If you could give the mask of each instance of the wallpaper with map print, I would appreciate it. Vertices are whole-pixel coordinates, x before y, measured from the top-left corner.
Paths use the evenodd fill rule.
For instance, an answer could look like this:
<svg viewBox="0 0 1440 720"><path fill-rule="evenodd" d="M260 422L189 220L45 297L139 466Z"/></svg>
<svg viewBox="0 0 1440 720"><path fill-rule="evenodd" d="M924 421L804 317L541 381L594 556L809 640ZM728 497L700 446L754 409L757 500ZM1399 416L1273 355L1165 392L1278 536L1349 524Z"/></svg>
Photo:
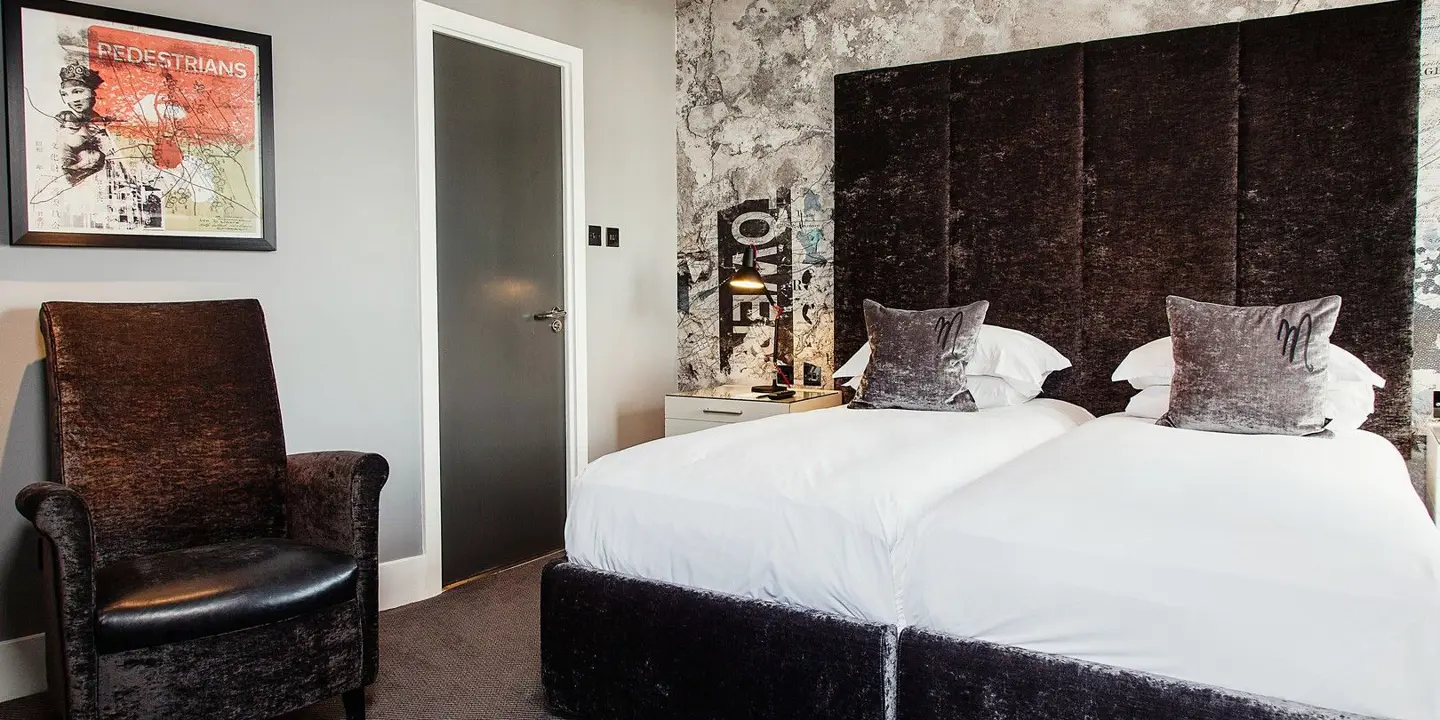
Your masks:
<svg viewBox="0 0 1440 720"><path fill-rule="evenodd" d="M677 11L679 197L678 302L679 383L685 389L766 375L773 309L768 297L733 295L718 283L754 244L762 274L773 279L775 299L782 307L781 354L794 359L796 378L826 382L834 367L832 302L833 78L836 73L994 53L1363 4L1356 0L828 0L678 0ZM1415 338L1416 422L1430 414L1430 391L1440 385L1440 0L1431 0L1424 9Z"/></svg>

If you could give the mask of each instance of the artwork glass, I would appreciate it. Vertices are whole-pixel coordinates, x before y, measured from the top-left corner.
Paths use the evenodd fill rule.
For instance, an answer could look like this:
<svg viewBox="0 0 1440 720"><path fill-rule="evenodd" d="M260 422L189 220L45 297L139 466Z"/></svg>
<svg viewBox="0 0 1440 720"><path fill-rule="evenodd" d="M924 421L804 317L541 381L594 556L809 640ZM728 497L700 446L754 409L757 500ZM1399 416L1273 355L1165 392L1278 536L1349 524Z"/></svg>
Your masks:
<svg viewBox="0 0 1440 720"><path fill-rule="evenodd" d="M18 244L43 244L250 249L273 249L268 158L268 115L261 80L268 61L268 39L249 42L147 26L145 16L67 3L27 3L18 10L18 31L7 26L12 240ZM210 32L216 29L176 21L166 23ZM105 16L131 16L135 22L90 16ZM6 24L16 22L16 12L9 11ZM76 9L72 14L48 7Z"/></svg>

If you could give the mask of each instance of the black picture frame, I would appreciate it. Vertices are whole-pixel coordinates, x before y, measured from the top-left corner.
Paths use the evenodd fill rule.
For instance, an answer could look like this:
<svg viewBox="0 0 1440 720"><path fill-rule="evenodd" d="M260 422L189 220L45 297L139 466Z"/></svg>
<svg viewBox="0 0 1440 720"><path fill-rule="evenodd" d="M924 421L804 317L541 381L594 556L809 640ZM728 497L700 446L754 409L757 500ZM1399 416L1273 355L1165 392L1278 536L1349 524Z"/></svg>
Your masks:
<svg viewBox="0 0 1440 720"><path fill-rule="evenodd" d="M10 245L39 246L276 251L276 200L274 148L273 76L270 35L63 0L6 0L0 8L0 20L3 24L4 89L6 162L4 176L10 201L8 205ZM259 149L261 216L260 237L220 236L158 232L146 234L31 230L29 213L32 194L27 179L26 95L24 69L25 54L20 17L24 9L33 9L105 22L248 45L255 49L255 71L258 76L258 129Z"/></svg>

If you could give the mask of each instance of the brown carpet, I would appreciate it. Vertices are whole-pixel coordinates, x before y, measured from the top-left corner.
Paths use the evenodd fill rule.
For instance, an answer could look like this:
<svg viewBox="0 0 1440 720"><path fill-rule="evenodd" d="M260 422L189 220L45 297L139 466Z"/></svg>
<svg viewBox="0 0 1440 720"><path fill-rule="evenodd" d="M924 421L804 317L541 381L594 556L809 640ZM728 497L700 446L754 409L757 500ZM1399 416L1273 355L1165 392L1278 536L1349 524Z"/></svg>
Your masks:
<svg viewBox="0 0 1440 720"><path fill-rule="evenodd" d="M525 720L554 718L544 710L539 678L539 579L546 560L539 560L475 581L428 600L381 614L380 677L367 691L368 718L372 720ZM38 695L0 704L0 720L40 720L48 716ZM338 697L287 716L284 720L344 720Z"/></svg>

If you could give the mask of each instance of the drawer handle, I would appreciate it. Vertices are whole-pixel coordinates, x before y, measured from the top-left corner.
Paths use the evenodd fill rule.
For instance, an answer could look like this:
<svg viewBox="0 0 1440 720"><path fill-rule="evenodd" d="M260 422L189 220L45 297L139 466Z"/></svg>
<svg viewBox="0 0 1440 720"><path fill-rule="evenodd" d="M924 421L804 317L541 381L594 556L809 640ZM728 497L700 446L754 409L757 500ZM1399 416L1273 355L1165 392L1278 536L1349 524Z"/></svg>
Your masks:
<svg viewBox="0 0 1440 720"><path fill-rule="evenodd" d="M736 416L742 416L744 411L724 410L719 410L707 408L702 411L705 414Z"/></svg>

